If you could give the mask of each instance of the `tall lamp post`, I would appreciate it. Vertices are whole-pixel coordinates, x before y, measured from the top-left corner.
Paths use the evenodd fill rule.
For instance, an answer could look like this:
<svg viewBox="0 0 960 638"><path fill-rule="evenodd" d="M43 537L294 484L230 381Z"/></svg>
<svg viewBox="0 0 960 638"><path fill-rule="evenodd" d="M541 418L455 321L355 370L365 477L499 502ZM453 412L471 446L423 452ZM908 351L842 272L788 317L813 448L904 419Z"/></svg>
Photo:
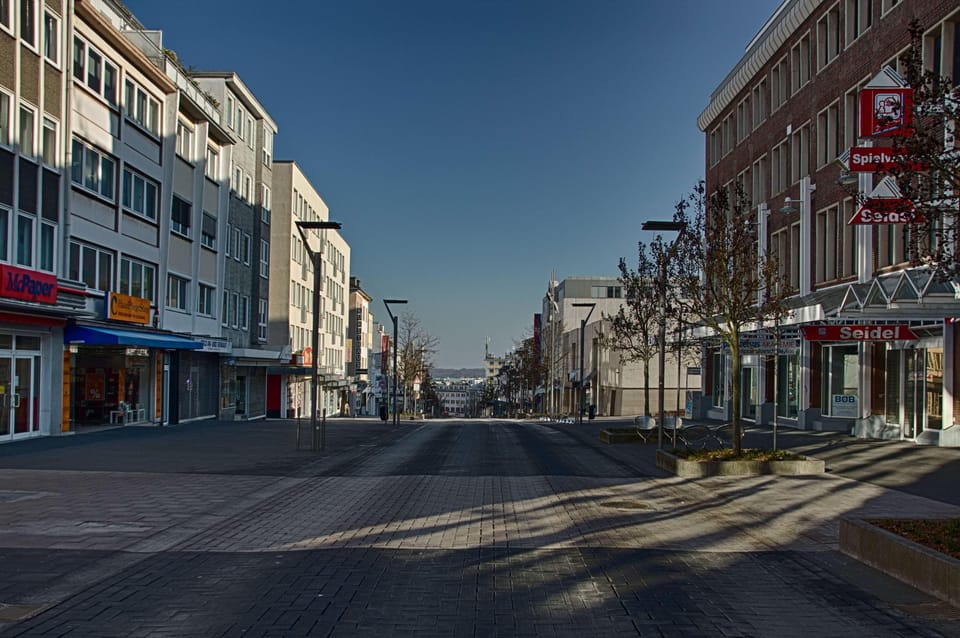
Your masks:
<svg viewBox="0 0 960 638"><path fill-rule="evenodd" d="M317 412L319 377L318 370L320 289L323 247L322 242L319 251L311 249L307 231L314 230L341 229L341 223L332 221L296 221L295 224L311 260L313 268L312 328L311 387L311 422L312 450L317 451L317 434L320 429L320 450L325 451L325 417L319 429L317 422Z"/></svg>
<svg viewBox="0 0 960 638"><path fill-rule="evenodd" d="M666 298L667 272L666 255L660 259L659 270L660 311L659 332L659 397L658 402L660 425L658 429L658 448L662 448L663 440L663 430L665 419L665 352L666 330ZM648 221L643 223L641 229L645 231L682 231L684 227L682 223L675 221Z"/></svg>
<svg viewBox="0 0 960 638"><path fill-rule="evenodd" d="M580 333L579 379L578 423L582 424L583 418L585 392L584 383L584 349L585 327L591 315L596 304L595 302L584 302L580 303L574 303L570 305L573 307L589 307L590 309L585 318L581 320Z"/></svg>
<svg viewBox="0 0 960 638"><path fill-rule="evenodd" d="M397 357L398 322L397 318L391 311L390 304L406 304L408 300L396 299L384 299L384 303L389 316L390 316L393 324L393 333L394 337L393 346L393 368L394 378L392 399L393 419L393 425L398 425L399 421L399 415L397 409L397 394L398 380Z"/></svg>

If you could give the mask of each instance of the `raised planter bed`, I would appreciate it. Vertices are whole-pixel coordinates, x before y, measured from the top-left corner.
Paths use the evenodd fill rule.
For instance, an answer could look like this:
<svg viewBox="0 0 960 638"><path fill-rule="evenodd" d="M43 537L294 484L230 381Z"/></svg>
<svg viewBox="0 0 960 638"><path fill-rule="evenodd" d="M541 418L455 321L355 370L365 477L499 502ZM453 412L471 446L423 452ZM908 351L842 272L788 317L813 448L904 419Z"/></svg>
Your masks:
<svg viewBox="0 0 960 638"><path fill-rule="evenodd" d="M792 475L821 474L826 470L824 461L807 457L799 460L760 461L744 460L714 461L695 461L683 459L663 450L657 450L656 459L657 466L680 477L693 478L716 476L749 476L769 474Z"/></svg>
<svg viewBox="0 0 960 638"><path fill-rule="evenodd" d="M608 444L627 443L639 443L644 442L633 428L624 429L607 428L600 431L600 440Z"/></svg>
<svg viewBox="0 0 960 638"><path fill-rule="evenodd" d="M944 600L955 606L960 606L960 561L862 520L845 518L840 520L839 547L842 552L908 584L926 593Z"/></svg>

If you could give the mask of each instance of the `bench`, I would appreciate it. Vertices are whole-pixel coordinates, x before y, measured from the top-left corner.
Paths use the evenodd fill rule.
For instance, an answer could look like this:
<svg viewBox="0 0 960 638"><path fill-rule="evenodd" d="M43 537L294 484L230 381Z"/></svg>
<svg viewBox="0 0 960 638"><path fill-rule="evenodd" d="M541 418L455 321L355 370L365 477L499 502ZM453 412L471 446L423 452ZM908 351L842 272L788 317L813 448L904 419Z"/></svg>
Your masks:
<svg viewBox="0 0 960 638"><path fill-rule="evenodd" d="M648 438L657 432L657 424L655 418L648 416L637 416L634 420L634 424L638 435L645 444L648 440Z"/></svg>

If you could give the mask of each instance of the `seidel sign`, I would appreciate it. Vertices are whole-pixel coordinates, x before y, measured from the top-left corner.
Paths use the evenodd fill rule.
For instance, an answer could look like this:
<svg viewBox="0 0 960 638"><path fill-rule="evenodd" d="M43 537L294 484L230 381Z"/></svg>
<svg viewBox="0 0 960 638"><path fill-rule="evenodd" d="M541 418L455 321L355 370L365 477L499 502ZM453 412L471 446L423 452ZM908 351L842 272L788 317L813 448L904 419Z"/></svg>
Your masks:
<svg viewBox="0 0 960 638"><path fill-rule="evenodd" d="M848 222L849 225L896 224L923 223L926 217L916 211L915 207L909 199L903 198L869 198L857 211Z"/></svg>
<svg viewBox="0 0 960 638"><path fill-rule="evenodd" d="M805 326L801 328L805 340L812 341L885 341L914 340L918 338L907 325L836 325L834 326Z"/></svg>

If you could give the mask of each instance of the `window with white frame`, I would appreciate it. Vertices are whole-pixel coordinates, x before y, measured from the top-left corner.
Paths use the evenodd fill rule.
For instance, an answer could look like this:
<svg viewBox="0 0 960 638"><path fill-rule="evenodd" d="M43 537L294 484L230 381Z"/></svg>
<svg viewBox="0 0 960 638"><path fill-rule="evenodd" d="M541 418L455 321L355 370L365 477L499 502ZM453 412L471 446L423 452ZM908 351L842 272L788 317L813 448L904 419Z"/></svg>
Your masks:
<svg viewBox="0 0 960 638"><path fill-rule="evenodd" d="M225 103L224 112L226 119L226 123L229 129L233 129L234 125L234 106L235 102L232 96L228 94L225 99Z"/></svg>
<svg viewBox="0 0 960 638"><path fill-rule="evenodd" d="M246 126L245 131L246 141L249 148L254 149L256 140L254 130L254 121L252 117L248 116L246 120Z"/></svg>
<svg viewBox="0 0 960 638"><path fill-rule="evenodd" d="M225 327L229 326L229 291L224 290L222 294L222 301L220 311L221 321L221 325Z"/></svg>
<svg viewBox="0 0 960 638"><path fill-rule="evenodd" d="M243 233L241 250L242 262L245 265L250 265L252 242L251 234Z"/></svg>
<svg viewBox="0 0 960 638"><path fill-rule="evenodd" d="M960 85L960 41L960 12L952 16L947 20L936 25L925 35L923 45L923 58L924 68L939 78L947 78L953 87Z"/></svg>
<svg viewBox="0 0 960 638"><path fill-rule="evenodd" d="M752 125L754 130L767 119L769 112L770 99L769 90L769 85L767 79L763 78L753 89L751 102L752 106Z"/></svg>
<svg viewBox="0 0 960 638"><path fill-rule="evenodd" d="M84 188L88 191L113 201L115 197L115 174L116 164L115 160L99 150L77 138L73 138L72 150L71 178L73 183Z"/></svg>
<svg viewBox="0 0 960 638"><path fill-rule="evenodd" d="M119 74L117 66L108 60L105 55L78 36L74 36L74 75L75 79L86 86L96 94L104 99L111 105L116 106Z"/></svg>
<svg viewBox="0 0 960 638"><path fill-rule="evenodd" d="M809 175L809 149L810 145L809 138L809 125L805 124L794 130L791 136L791 182L794 183L800 180L804 176Z"/></svg>
<svg viewBox="0 0 960 638"><path fill-rule="evenodd" d="M269 278L269 256L270 246L268 241L261 239L260 260L260 276L264 278Z"/></svg>
<svg viewBox="0 0 960 638"><path fill-rule="evenodd" d="M231 326L235 329L239 327L240 295L236 292L231 292Z"/></svg>
<svg viewBox="0 0 960 638"><path fill-rule="evenodd" d="M37 45L37 4L38 0L20 0L20 36L23 42L35 49Z"/></svg>
<svg viewBox="0 0 960 638"><path fill-rule="evenodd" d="M264 136L262 154L262 161L265 166L271 166L273 153L273 133L265 124L263 131Z"/></svg>
<svg viewBox="0 0 960 638"><path fill-rule="evenodd" d="M36 225L36 220L33 216L21 214L17 216L15 242L15 263L21 266L32 268L34 259L35 223Z"/></svg>
<svg viewBox="0 0 960 638"><path fill-rule="evenodd" d="M127 117L151 133L158 136L160 132L160 102L130 78L126 78L124 82L124 112Z"/></svg>
<svg viewBox="0 0 960 638"><path fill-rule="evenodd" d="M219 152L212 147L208 145L206 149L205 162L205 176L214 181L218 181L220 172L220 157Z"/></svg>
<svg viewBox="0 0 960 638"><path fill-rule="evenodd" d="M193 128L181 120L178 120L177 127L176 148L176 152L179 156L188 161L192 161L192 156L194 132Z"/></svg>
<svg viewBox="0 0 960 638"><path fill-rule="evenodd" d="M249 296L244 295L240 297L239 304L239 313L240 329L246 332L249 328L249 312L250 300Z"/></svg>
<svg viewBox="0 0 960 638"><path fill-rule="evenodd" d="M790 74L788 59L785 55L772 69L770 82L771 90L771 112L775 112L781 106L785 103L789 96Z"/></svg>
<svg viewBox="0 0 960 638"><path fill-rule="evenodd" d="M12 217L12 211L8 208L0 206L0 261L7 262L9 258L10 229L10 225Z"/></svg>
<svg viewBox="0 0 960 638"><path fill-rule="evenodd" d="M842 228L842 238L840 242L842 250L840 250L841 260L838 270L840 277L847 278L855 276L858 272L859 244L857 233L857 226L852 226L847 223L852 217L859 205L853 198L847 198L841 203L838 223Z"/></svg>
<svg viewBox="0 0 960 638"><path fill-rule="evenodd" d="M791 52L792 94L798 91L809 82L811 74L811 58L810 35L808 32L792 47Z"/></svg>
<svg viewBox="0 0 960 638"><path fill-rule="evenodd" d="M59 159L59 122L49 116L44 116L41 131L41 157L44 164L54 170L59 171L60 164Z"/></svg>
<svg viewBox="0 0 960 638"><path fill-rule="evenodd" d="M887 224L876 226L874 231L877 237L877 244L878 248L876 258L878 268L885 268L900 265L908 259L907 242L907 224Z"/></svg>
<svg viewBox="0 0 960 638"><path fill-rule="evenodd" d="M258 324L258 340L264 343L267 339L268 315L268 301L265 299L259 299Z"/></svg>
<svg viewBox="0 0 960 638"><path fill-rule="evenodd" d="M232 226L228 223L226 226L226 238L224 251L227 258L232 257L232 251L231 249L232 243L231 239L232 235Z"/></svg>
<svg viewBox="0 0 960 638"><path fill-rule="evenodd" d="M239 104L238 104L236 108L236 132L240 141L244 140L244 124L246 120L246 116L245 112Z"/></svg>
<svg viewBox="0 0 960 638"><path fill-rule="evenodd" d="M243 199L247 202L251 204L253 200L252 195L252 177L249 175L245 175L243 179Z"/></svg>
<svg viewBox="0 0 960 638"><path fill-rule="evenodd" d="M19 113L19 134L18 141L21 154L30 157L36 157L36 142L37 110L33 107L21 102Z"/></svg>
<svg viewBox="0 0 960 638"><path fill-rule="evenodd" d="M841 277L842 251L842 235L845 224L841 223L839 209L839 205L833 205L816 213L814 236L816 243L814 254L814 283L819 284L835 281Z"/></svg>
<svg viewBox="0 0 960 638"><path fill-rule="evenodd" d="M265 223L269 224L271 220L271 190L267 185L263 184L261 186L261 221Z"/></svg>
<svg viewBox="0 0 960 638"><path fill-rule="evenodd" d="M183 236L189 237L190 233L192 210L192 205L188 202L174 195L171 216L171 230Z"/></svg>
<svg viewBox="0 0 960 638"><path fill-rule="evenodd" d="M720 127L716 128L710 132L709 141L709 149L710 165L712 166L718 163L721 156L722 140Z"/></svg>
<svg viewBox="0 0 960 638"><path fill-rule="evenodd" d="M7 146L12 145L12 122L13 108L12 110L13 97L9 94L0 90L0 145Z"/></svg>
<svg viewBox="0 0 960 638"><path fill-rule="evenodd" d="M754 205L766 201L768 194L767 192L768 158L766 154L753 163L751 172L752 184L751 192Z"/></svg>
<svg viewBox="0 0 960 638"><path fill-rule="evenodd" d="M848 46L868 29L872 25L873 4L873 0L845 0L846 45Z"/></svg>
<svg viewBox="0 0 960 638"><path fill-rule="evenodd" d="M832 104L818 114L817 119L817 168L822 167L835 160L840 151L841 139L839 128L839 101Z"/></svg>
<svg viewBox="0 0 960 638"><path fill-rule="evenodd" d="M156 299L155 283L156 279L156 266L129 257L123 256L120 260L118 291L124 294L148 300L153 304Z"/></svg>
<svg viewBox="0 0 960 638"><path fill-rule="evenodd" d="M113 264L114 256L112 252L87 244L71 240L69 250L69 256L68 275L71 280L84 282L90 288L95 290L106 291L112 290L113 274Z"/></svg>
<svg viewBox="0 0 960 638"><path fill-rule="evenodd" d="M216 239L217 237L217 219L212 215L204 211L202 215L201 236L201 245L216 251L217 245Z"/></svg>
<svg viewBox="0 0 960 638"><path fill-rule="evenodd" d="M198 283L197 308L197 314L207 316L215 316L215 309L214 305L215 295L215 288L211 286L202 283Z"/></svg>
<svg viewBox="0 0 960 638"><path fill-rule="evenodd" d="M742 141L752 129L749 121L751 108L750 105L750 96L745 97L737 106L736 137L738 143Z"/></svg>
<svg viewBox="0 0 960 638"><path fill-rule="evenodd" d="M837 57L841 48L840 6L838 2L827 10L817 23L817 67L818 71L824 68Z"/></svg>
<svg viewBox="0 0 960 638"><path fill-rule="evenodd" d="M39 270L49 272L56 272L56 226L45 222L41 222L38 249L38 266Z"/></svg>
<svg viewBox="0 0 960 638"><path fill-rule="evenodd" d="M777 195L783 192L787 188L788 141L785 140L771 150L770 161L771 195Z"/></svg>
<svg viewBox="0 0 960 638"><path fill-rule="evenodd" d="M12 16L13 0L0 0L0 27L12 33Z"/></svg>
<svg viewBox="0 0 960 638"><path fill-rule="evenodd" d="M844 131L843 148L848 148L857 145L858 140L859 122L859 93L864 83L851 89L844 94Z"/></svg>
<svg viewBox="0 0 960 638"><path fill-rule="evenodd" d="M159 192L159 185L153 180L125 167L123 173L123 178L121 192L121 198L122 206L127 210L154 221L157 219Z"/></svg>
<svg viewBox="0 0 960 638"><path fill-rule="evenodd" d="M744 200L744 204L749 208L753 208L755 205L753 201L752 190L752 184L751 169L747 168L739 173L737 177L737 183Z"/></svg>
<svg viewBox="0 0 960 638"><path fill-rule="evenodd" d="M882 15L886 14L893 8L899 4L900 0L881 0L881 7Z"/></svg>
<svg viewBox="0 0 960 638"><path fill-rule="evenodd" d="M60 18L49 11L44 11L43 39L43 49L44 57L56 66L60 66Z"/></svg>
<svg viewBox="0 0 960 638"><path fill-rule="evenodd" d="M242 230L238 227L233 227L233 239L232 256L236 261L240 261L241 257L241 248Z"/></svg>
<svg viewBox="0 0 960 638"><path fill-rule="evenodd" d="M234 164L231 176L232 181L231 183L231 187L236 196L240 197L243 180L243 173L242 168L238 165Z"/></svg>
<svg viewBox="0 0 960 638"><path fill-rule="evenodd" d="M189 279L171 274L168 277L167 285L166 306L173 309L187 311L189 307Z"/></svg>

